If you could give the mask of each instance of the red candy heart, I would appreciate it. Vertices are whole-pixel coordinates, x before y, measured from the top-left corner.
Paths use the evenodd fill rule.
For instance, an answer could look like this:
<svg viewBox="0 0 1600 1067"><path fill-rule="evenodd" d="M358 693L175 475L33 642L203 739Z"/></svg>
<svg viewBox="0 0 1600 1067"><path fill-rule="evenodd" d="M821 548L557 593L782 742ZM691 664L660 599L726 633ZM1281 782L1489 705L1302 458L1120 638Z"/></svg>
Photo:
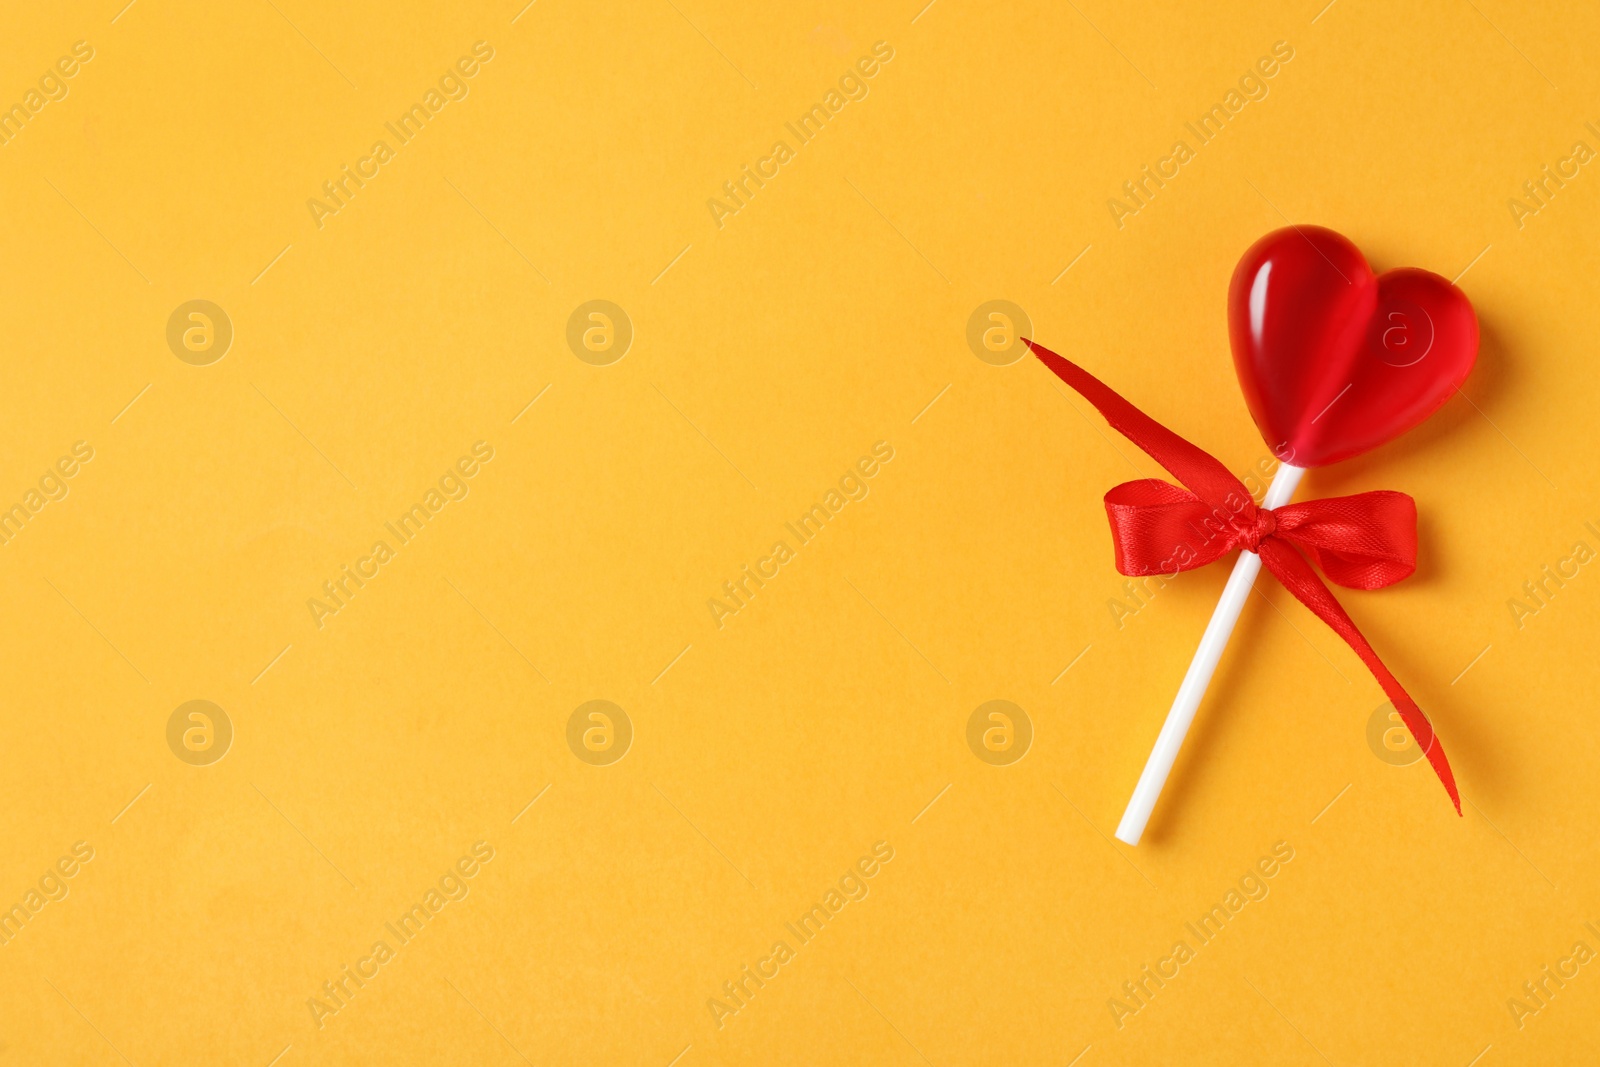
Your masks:
<svg viewBox="0 0 1600 1067"><path fill-rule="evenodd" d="M1229 291L1230 338L1237 372L1248 406L1267 444L1281 461L1301 467L1323 466L1366 452L1418 425L1448 400L1473 368L1479 342L1478 322L1466 296L1448 280L1420 269L1402 268L1375 277L1360 250L1342 235L1322 227L1298 226L1269 233L1247 251L1234 272Z"/></svg>

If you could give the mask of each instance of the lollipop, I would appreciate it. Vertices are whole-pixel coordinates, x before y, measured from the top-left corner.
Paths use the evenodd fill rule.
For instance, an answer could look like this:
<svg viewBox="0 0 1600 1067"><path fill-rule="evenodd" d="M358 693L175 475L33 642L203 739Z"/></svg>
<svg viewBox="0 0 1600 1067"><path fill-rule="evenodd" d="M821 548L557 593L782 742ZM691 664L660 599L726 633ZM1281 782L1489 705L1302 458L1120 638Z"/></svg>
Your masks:
<svg viewBox="0 0 1600 1067"><path fill-rule="evenodd" d="M1163 427L1080 367L1028 340L1039 360L1098 408L1110 425L1143 449L1183 484L1147 479L1116 485L1105 497L1119 572L1135 576L1170 576L1214 561L1235 548L1242 549L1115 834L1122 842L1137 845L1262 564L1351 646L1384 689L1461 813L1452 771L1425 715L1381 661L1307 560L1338 585L1378 589L1413 573L1416 553L1415 504L1406 494L1384 491L1289 504L1304 471L1362 454L1417 426L1453 395L1472 368L1478 348L1477 320L1465 294L1439 275L1406 267L1375 276L1356 245L1329 229L1301 226L1274 231L1250 247L1235 270L1229 290L1229 324L1235 367L1254 421L1281 464L1259 508L1239 480L1212 456Z"/></svg>

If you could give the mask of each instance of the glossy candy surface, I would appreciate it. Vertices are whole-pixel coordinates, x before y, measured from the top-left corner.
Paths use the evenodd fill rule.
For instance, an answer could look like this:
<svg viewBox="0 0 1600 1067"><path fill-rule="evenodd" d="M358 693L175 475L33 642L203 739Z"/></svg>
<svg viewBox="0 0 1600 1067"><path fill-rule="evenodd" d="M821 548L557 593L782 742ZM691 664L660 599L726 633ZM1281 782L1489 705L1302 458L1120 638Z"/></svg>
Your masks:
<svg viewBox="0 0 1600 1067"><path fill-rule="evenodd" d="M1238 263L1229 290L1229 328L1236 369L1250 410L1267 445L1280 460L1301 467L1323 466L1366 452L1418 425L1447 401L1472 370L1480 337L1475 313L1465 295L1446 279L1421 269L1401 268L1376 277L1358 248L1343 236L1322 227L1298 226L1274 231L1255 243Z"/></svg>

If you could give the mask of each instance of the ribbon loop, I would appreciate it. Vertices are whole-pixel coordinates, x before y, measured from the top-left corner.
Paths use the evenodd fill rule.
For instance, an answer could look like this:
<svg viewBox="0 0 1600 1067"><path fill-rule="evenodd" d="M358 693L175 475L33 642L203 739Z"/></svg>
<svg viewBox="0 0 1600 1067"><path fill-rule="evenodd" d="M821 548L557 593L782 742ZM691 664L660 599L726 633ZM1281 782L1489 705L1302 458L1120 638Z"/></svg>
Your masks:
<svg viewBox="0 0 1600 1067"><path fill-rule="evenodd" d="M1392 584L1414 573L1417 553L1416 514L1415 501L1407 494L1385 490L1286 505L1277 510L1280 534L1307 552L1328 578L1345 587L1371 590Z"/></svg>
<svg viewBox="0 0 1600 1067"><path fill-rule="evenodd" d="M1119 484L1105 494L1105 506L1111 528L1118 572L1132 576L1171 575L1211 563L1235 547L1236 534L1230 514L1205 502L1186 489L1158 479L1146 479Z"/></svg>
<svg viewBox="0 0 1600 1067"><path fill-rule="evenodd" d="M1041 362L1098 409L1108 423L1171 472L1184 486L1152 478L1124 482L1104 495L1118 571L1131 576L1167 576L1206 565L1237 548L1258 553L1267 569L1299 600L1351 646L1387 694L1460 813L1461 803L1451 768L1424 713L1388 669L1300 551L1304 550L1329 579L1345 587L1370 590L1385 587L1414 573L1417 553L1416 508L1411 496L1393 491L1378 491L1285 505L1276 509L1259 509L1243 484L1217 459L1155 421L1081 367L1024 338Z"/></svg>

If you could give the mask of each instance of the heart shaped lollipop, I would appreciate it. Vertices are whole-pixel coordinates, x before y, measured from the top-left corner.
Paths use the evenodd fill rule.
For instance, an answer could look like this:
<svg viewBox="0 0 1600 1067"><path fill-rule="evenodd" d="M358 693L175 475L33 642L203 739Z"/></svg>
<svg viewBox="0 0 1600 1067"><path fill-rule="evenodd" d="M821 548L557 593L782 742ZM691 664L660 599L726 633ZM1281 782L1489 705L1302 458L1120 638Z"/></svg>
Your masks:
<svg viewBox="0 0 1600 1067"><path fill-rule="evenodd" d="M1168 577L1242 550L1180 687L1116 833L1125 843L1137 845L1262 564L1353 648L1385 691L1460 812L1454 776L1425 715L1383 663L1306 559L1308 555L1337 584L1366 589L1381 588L1413 573L1416 553L1415 504L1405 493L1383 492L1289 504L1305 468L1337 462L1377 447L1422 422L1452 395L1473 367L1478 345L1478 324L1468 300L1453 284L1424 270L1400 269L1375 277L1356 245L1329 229L1293 226L1267 235L1249 249L1235 270L1229 292L1229 324L1235 364L1250 412L1281 465L1260 506L1221 462L1154 421L1082 368L1029 341L1039 360L1093 404L1114 428L1145 450L1184 485L1146 479L1115 486L1105 497L1119 571L1128 575Z"/></svg>
<svg viewBox="0 0 1600 1067"><path fill-rule="evenodd" d="M1280 460L1302 468L1327 465L1370 450L1417 426L1449 399L1471 371L1478 348L1478 324L1470 304L1462 292L1441 276L1413 268L1396 269L1376 277L1356 245L1330 229L1306 226L1281 229L1261 238L1246 252L1234 272L1228 298L1230 337L1236 370L1250 411L1266 442Z"/></svg>

